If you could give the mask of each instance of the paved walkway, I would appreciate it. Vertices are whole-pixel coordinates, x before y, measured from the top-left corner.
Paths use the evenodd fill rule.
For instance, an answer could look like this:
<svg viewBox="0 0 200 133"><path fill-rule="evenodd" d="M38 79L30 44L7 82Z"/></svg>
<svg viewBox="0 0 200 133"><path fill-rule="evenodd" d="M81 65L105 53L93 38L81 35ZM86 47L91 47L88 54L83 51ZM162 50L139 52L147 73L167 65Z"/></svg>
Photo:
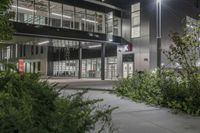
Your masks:
<svg viewBox="0 0 200 133"><path fill-rule="evenodd" d="M114 126L118 128L118 132L121 133L200 133L200 117L194 117L186 115L180 114L174 114L168 109L149 106L141 103L136 103L126 99L122 99L113 94L107 93L109 92L95 91L89 91L85 96L86 98L93 99L104 99L104 102L102 104L112 105L110 106L115 107L119 107L119 109L115 110L113 113L113 118ZM71 93L75 93L75 91L69 90L64 90L62 95L67 95Z"/></svg>
<svg viewBox="0 0 200 133"><path fill-rule="evenodd" d="M103 81L94 79L90 80L86 79L82 80L73 79L69 80L63 79L55 80L49 80L49 83L58 82L60 87L65 86L66 84L70 85L66 88L68 89L63 90L62 95L67 95L72 94L77 92L76 88L91 88L91 89L85 96L85 98L94 99L104 99L103 104L110 105L113 107L119 107L119 109L115 110L112 115L113 117L114 126L118 128L118 133L200 133L200 117L193 117L188 115L180 114L174 114L168 109L156 107L149 106L142 103L136 103L127 99L123 99L113 94L109 93L109 91L105 91L104 92L105 88L112 90L112 86L117 82L115 81ZM97 88L93 90L92 88Z"/></svg>
<svg viewBox="0 0 200 133"><path fill-rule="evenodd" d="M116 82L116 80L107 80L103 81L99 79L67 79L61 78L63 79L49 79L48 82L51 83L58 83L58 87L62 87L66 86L66 89L77 89L82 88L82 89L99 90L112 90L113 86Z"/></svg>

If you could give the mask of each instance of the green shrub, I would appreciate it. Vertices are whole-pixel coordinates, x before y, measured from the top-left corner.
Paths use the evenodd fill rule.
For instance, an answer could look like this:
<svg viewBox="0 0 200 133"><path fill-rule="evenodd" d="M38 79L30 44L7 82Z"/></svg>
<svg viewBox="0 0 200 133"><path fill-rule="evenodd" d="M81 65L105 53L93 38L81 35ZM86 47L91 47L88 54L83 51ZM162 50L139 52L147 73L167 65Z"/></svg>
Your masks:
<svg viewBox="0 0 200 133"><path fill-rule="evenodd" d="M197 78L193 80L188 79L187 76L179 75L180 74L173 71L163 71L161 80L160 85L163 98L162 105L165 106L178 110L180 110L189 114L196 115L200 115L200 79Z"/></svg>
<svg viewBox="0 0 200 133"><path fill-rule="evenodd" d="M193 80L188 79L187 76L180 75L180 74L173 70L161 69L161 73L155 72L134 73L132 76L122 80L120 83L115 86L115 91L118 95L127 97L135 101L140 102L144 102L149 104L160 105L162 106L171 108L177 111L181 111L189 114L196 115L200 115L200 81L199 77Z"/></svg>
<svg viewBox="0 0 200 133"><path fill-rule="evenodd" d="M160 90L158 85L159 81L159 78L158 78L156 73L148 73L150 72L139 73L135 72L134 74L126 79L123 79L123 80L119 82L115 88L117 94L124 96L126 96L136 101L143 102L141 101L146 102L150 104L158 104L160 101L161 95Z"/></svg>
<svg viewBox="0 0 200 133"><path fill-rule="evenodd" d="M59 97L59 93L52 87L51 87L45 82L40 82L37 75L33 75L25 74L22 78L18 73L8 72L0 72L0 131L4 133L83 133L88 132L94 129L97 123L101 122L103 123L101 131L106 126L111 127L111 114L114 108L104 107L99 106L96 104L102 100L83 100L84 93L79 93L72 96L64 97Z"/></svg>

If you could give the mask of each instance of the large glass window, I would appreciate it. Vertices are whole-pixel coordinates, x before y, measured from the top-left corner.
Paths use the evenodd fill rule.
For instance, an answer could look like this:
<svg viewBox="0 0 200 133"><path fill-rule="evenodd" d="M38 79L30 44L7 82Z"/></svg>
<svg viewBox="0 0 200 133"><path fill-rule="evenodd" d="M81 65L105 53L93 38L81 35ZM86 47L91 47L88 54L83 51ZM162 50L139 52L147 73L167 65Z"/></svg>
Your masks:
<svg viewBox="0 0 200 133"><path fill-rule="evenodd" d="M113 34L119 36L121 33L121 19L113 16L113 12L111 12L106 15L103 13L72 6L46 0L13 0L12 6L11 7L10 12L14 12L14 14L16 14L11 20L20 22L24 23L28 23L40 25L46 25L56 27L60 27L79 30L91 32L106 33L108 33L109 38L112 38ZM112 25L115 24L114 26ZM113 39L108 39L111 40Z"/></svg>
<svg viewBox="0 0 200 133"><path fill-rule="evenodd" d="M105 33L105 14L97 12L96 15L96 23L97 21L96 26L97 24L96 28L96 32L103 33Z"/></svg>
<svg viewBox="0 0 200 133"><path fill-rule="evenodd" d="M113 39L113 12L109 12L106 16L106 28L107 32L106 30L107 34L107 39L108 41L112 41Z"/></svg>
<svg viewBox="0 0 200 133"><path fill-rule="evenodd" d="M49 24L49 12L48 1L46 0L35 0L35 11L36 9L35 15L34 24L47 25Z"/></svg>
<svg viewBox="0 0 200 133"><path fill-rule="evenodd" d="M85 30L85 19L86 21L85 14L85 9L81 8L75 8L75 29L80 30Z"/></svg>
<svg viewBox="0 0 200 133"><path fill-rule="evenodd" d="M62 13L62 4L54 2L50 2L50 10L51 22L51 26L57 27L61 27Z"/></svg>
<svg viewBox="0 0 200 133"><path fill-rule="evenodd" d="M132 18L131 20L132 25L131 23L132 27L132 30L131 37L134 38L140 37L140 3L135 3L137 4L132 5L131 12L132 10L132 16L131 14Z"/></svg>
<svg viewBox="0 0 200 133"><path fill-rule="evenodd" d="M113 24L113 34L116 36L121 36L121 19L118 17L114 17Z"/></svg>
<svg viewBox="0 0 200 133"><path fill-rule="evenodd" d="M63 5L63 27L66 28L70 28L71 30L74 26L73 27L74 23L73 25L74 13L74 7L73 6Z"/></svg>
<svg viewBox="0 0 200 133"><path fill-rule="evenodd" d="M90 32L94 32L95 27L97 22L96 21L96 16L94 11L88 10L86 12L86 19L83 20L86 22L86 30Z"/></svg>
<svg viewBox="0 0 200 133"><path fill-rule="evenodd" d="M14 15L14 16L11 17L13 18L9 19L15 21L17 20L17 0L13 0L13 2L10 10L9 11L15 14Z"/></svg>
<svg viewBox="0 0 200 133"><path fill-rule="evenodd" d="M12 5L12 8L17 8L18 10L18 20L19 22L28 23L33 23L33 19L34 19L33 17L35 12L36 12L34 9L34 0L18 0L18 7L14 5Z"/></svg>

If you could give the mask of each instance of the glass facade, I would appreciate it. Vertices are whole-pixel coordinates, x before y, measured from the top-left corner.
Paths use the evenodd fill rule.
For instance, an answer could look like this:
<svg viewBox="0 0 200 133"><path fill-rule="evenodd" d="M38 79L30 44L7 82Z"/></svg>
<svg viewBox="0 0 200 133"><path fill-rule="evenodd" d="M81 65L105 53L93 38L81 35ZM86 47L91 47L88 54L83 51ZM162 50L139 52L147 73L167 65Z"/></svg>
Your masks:
<svg viewBox="0 0 200 133"><path fill-rule="evenodd" d="M65 61L54 61L53 64L53 76L57 76L74 77L78 77L79 67L79 60L67 60ZM101 58L91 58L89 59L83 59L82 62L82 78L100 78L101 76ZM105 60L105 74L106 72L105 78L110 79L115 79L117 76L117 57L106 57Z"/></svg>
<svg viewBox="0 0 200 133"><path fill-rule="evenodd" d="M34 23L35 24L44 25L48 25L49 23L49 4L48 0L42 0L44 1L39 0L35 0L35 10L38 12L35 12Z"/></svg>
<svg viewBox="0 0 200 133"><path fill-rule="evenodd" d="M34 24L41 25L46 25L54 27L58 27L63 28L79 30L91 32L101 33L105 33L109 35L110 36L114 35L117 36L121 36L121 18L113 16L113 12L108 14L101 12L94 11L82 8L55 2L46 0L13 0L13 3L11 7L10 11L15 13L16 14L14 18L11 18L12 21L17 21L17 22Z"/></svg>
<svg viewBox="0 0 200 133"><path fill-rule="evenodd" d="M132 23L131 26L132 27L131 30L132 28L131 34L131 38L135 38L140 37L140 27L141 29L140 22L140 3L135 3L137 4L133 4L131 7L131 13L132 11L131 16L132 17L131 22Z"/></svg>

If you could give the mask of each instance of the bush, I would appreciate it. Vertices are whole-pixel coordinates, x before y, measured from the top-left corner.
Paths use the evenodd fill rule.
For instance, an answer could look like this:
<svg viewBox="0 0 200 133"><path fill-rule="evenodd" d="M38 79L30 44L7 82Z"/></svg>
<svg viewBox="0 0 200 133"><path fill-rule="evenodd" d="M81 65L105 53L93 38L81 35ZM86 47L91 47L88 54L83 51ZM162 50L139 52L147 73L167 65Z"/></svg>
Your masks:
<svg viewBox="0 0 200 133"><path fill-rule="evenodd" d="M135 72L131 77L130 75L127 79L123 79L123 80L119 82L115 88L117 94L124 96L126 96L136 101L141 102L145 102L151 104L159 104L161 96L161 94L160 89L158 85L159 81L159 78L158 78L156 73L148 73L150 72L139 73Z"/></svg>
<svg viewBox="0 0 200 133"><path fill-rule="evenodd" d="M0 131L4 133L68 133L83 133L88 132L94 129L97 123L102 122L103 124L100 130L104 130L104 126L111 126L111 113L113 110L113 108L96 106L96 104L102 100L83 100L82 96L85 93L78 93L72 96L64 97L59 97L59 93L52 87L51 87L45 82L40 82L37 75L33 75L25 74L22 78L19 74L12 72L0 72Z"/></svg>
<svg viewBox="0 0 200 133"><path fill-rule="evenodd" d="M162 105L165 106L178 110L180 110L189 114L196 115L200 115L200 79L192 80L188 79L187 76L179 75L180 74L173 71L163 71L161 80L160 85L163 98Z"/></svg>
<svg viewBox="0 0 200 133"><path fill-rule="evenodd" d="M139 73L135 73L131 76L133 77L128 77L127 79L123 79L120 83L115 86L115 90L118 95L127 97L135 101L144 102L149 104L160 105L166 107L167 107L190 114L195 115L200 115L200 78L197 78L197 80L191 80L187 78L187 76L180 75L180 74L173 70L162 69L160 74L158 72L154 73L149 72L145 72L141 74Z"/></svg>

